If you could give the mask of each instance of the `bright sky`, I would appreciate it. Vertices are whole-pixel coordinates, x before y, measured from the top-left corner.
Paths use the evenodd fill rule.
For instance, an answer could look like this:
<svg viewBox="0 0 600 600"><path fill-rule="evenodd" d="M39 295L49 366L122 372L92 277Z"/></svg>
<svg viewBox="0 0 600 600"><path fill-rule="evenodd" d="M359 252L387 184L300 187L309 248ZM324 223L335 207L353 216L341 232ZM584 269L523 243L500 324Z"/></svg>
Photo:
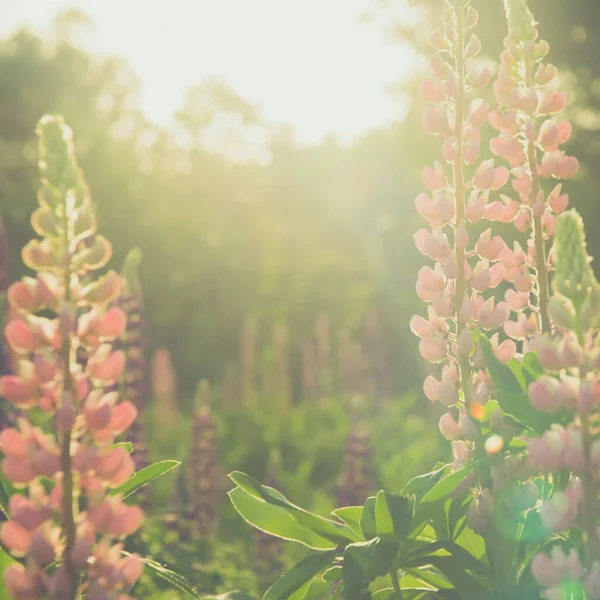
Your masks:
<svg viewBox="0 0 600 600"><path fill-rule="evenodd" d="M148 118L168 127L174 111L181 105L185 87L217 74L245 98L258 103L269 121L291 123L305 142L317 141L330 131L348 141L371 127L399 118L399 108L383 89L386 85L396 83L411 71L413 58L408 49L386 43L380 28L359 22L360 15L371 6L372 0L0 0L0 35L25 23L44 33L56 12L74 6L91 17L95 25L87 31L83 46L95 52L122 56L128 60L142 80L142 104Z"/></svg>

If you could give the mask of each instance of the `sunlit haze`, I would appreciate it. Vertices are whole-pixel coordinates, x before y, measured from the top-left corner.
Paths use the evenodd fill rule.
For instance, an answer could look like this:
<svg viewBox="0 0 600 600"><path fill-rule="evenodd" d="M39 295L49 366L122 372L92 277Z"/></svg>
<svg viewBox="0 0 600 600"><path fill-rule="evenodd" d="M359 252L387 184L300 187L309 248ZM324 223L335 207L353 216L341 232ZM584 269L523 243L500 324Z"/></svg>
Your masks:
<svg viewBox="0 0 600 600"><path fill-rule="evenodd" d="M386 86L396 83L410 72L413 56L406 47L388 44L379 26L362 22L360 16L372 6L372 0L169 0L1 0L0 5L0 31L6 33L21 25L33 26L36 31L48 34L53 17L62 10L73 6L88 15L94 23L76 40L92 52L123 56L132 66L142 81L141 101L143 110L150 119L166 127L171 123L173 113L181 104L185 89L209 76L219 76L246 99L259 105L267 121L292 123L302 141L314 143L330 132L345 140L350 140L368 129L399 118L401 109L385 90Z"/></svg>

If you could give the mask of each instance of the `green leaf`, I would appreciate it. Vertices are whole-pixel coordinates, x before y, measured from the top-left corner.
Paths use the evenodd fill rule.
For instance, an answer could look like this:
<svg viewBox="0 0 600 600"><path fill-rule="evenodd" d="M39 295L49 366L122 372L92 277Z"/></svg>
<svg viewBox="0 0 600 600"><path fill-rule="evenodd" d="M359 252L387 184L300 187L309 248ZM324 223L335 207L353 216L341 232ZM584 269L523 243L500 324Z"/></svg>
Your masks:
<svg viewBox="0 0 600 600"><path fill-rule="evenodd" d="M372 600L393 600L395 596L394 588L385 588L375 592L371 595Z"/></svg>
<svg viewBox="0 0 600 600"><path fill-rule="evenodd" d="M387 540L377 537L369 541L352 544L345 548L343 560L343 569L344 593L346 600L361 600L363 593L368 587L369 583L375 579L388 573L396 556L398 545Z"/></svg>
<svg viewBox="0 0 600 600"><path fill-rule="evenodd" d="M463 569L467 569L475 573L487 576L490 575L489 568L482 562L465 549L454 542L447 540L440 540L423 546L403 558L402 567L411 568L431 564L427 561L435 557L442 558L450 557L458 559Z"/></svg>
<svg viewBox="0 0 600 600"><path fill-rule="evenodd" d="M380 491L376 497L376 526L378 535L382 536L391 535L395 535L398 540L401 540L407 536L410 530L412 522L413 504L408 498L383 491Z"/></svg>
<svg viewBox="0 0 600 600"><path fill-rule="evenodd" d="M299 589L294 592L289 596L289 600L304 600L308 592L314 578L311 578L303 584Z"/></svg>
<svg viewBox="0 0 600 600"><path fill-rule="evenodd" d="M452 584L437 572L433 572L431 568L427 566L419 568L409 568L405 569L406 576L401 579L401 585L405 585L403 583L406 577L411 577L418 581L422 582L437 589L452 589Z"/></svg>
<svg viewBox="0 0 600 600"><path fill-rule="evenodd" d="M471 463L452 473L438 481L421 500L421 504L424 504L447 498L453 493L464 480L467 475L477 466L477 462L471 462Z"/></svg>
<svg viewBox="0 0 600 600"><path fill-rule="evenodd" d="M342 521L349 527L359 536L363 538L362 532L360 528L360 519L362 514L363 508L362 506L351 506L349 507L344 507L333 510L331 514L335 516Z"/></svg>
<svg viewBox="0 0 600 600"><path fill-rule="evenodd" d="M522 362L523 372L527 380L527 385L536 380L544 374L544 370L538 360L536 352L527 352L523 357Z"/></svg>
<svg viewBox="0 0 600 600"><path fill-rule="evenodd" d="M118 487L111 490L109 494L121 494L126 499L144 485L170 471L180 465L180 461L170 460L165 460L153 464L140 470L136 473L127 481Z"/></svg>
<svg viewBox="0 0 600 600"><path fill-rule="evenodd" d="M280 538L297 542L317 550L330 550L336 548L338 544L308 528L297 520L294 512L285 507L269 503L247 493L241 487L237 487L229 493L230 500L239 514L249 523L260 530Z"/></svg>
<svg viewBox="0 0 600 600"><path fill-rule="evenodd" d="M539 433L545 432L557 419L556 415L551 415L546 413L542 413L536 410L531 403L526 393L513 393L503 390L498 390L498 402L504 413L512 417L522 425Z"/></svg>
<svg viewBox="0 0 600 600"><path fill-rule="evenodd" d="M439 570L460 592L474 598L483 598L488 597L491 585L491 572L486 565L460 546L450 541L438 541L424 546L404 558L400 566L404 569L413 569L425 566L432 566Z"/></svg>
<svg viewBox="0 0 600 600"><path fill-rule="evenodd" d="M441 478L449 464L438 463L431 472L421 475L415 477L408 482L401 493L403 496L414 495L417 505L421 500Z"/></svg>
<svg viewBox="0 0 600 600"><path fill-rule="evenodd" d="M5 479L4 475L0 475L0 512L3 514L0 514L0 520L6 520L8 517L8 506L11 493L9 496L9 490L5 486Z"/></svg>
<svg viewBox="0 0 600 600"><path fill-rule="evenodd" d="M193 586L181 575L167 568L163 565L149 558L141 558L142 561L147 569L157 576L168 582L174 587L194 598L200 598L197 589ZM130 555L128 552L122 552L126 555ZM242 598L235 600L244 600Z"/></svg>
<svg viewBox="0 0 600 600"><path fill-rule="evenodd" d="M292 594L302 589L308 583L309 585L315 575L332 562L337 555L336 551L322 553L309 555L285 573L263 596L263 600L285 600L293 596Z"/></svg>
<svg viewBox="0 0 600 600"><path fill-rule="evenodd" d="M126 441L123 442L118 442L113 444L112 447L114 448L119 447L123 447L129 455L133 450L133 446L132 442Z"/></svg>
<svg viewBox="0 0 600 600"><path fill-rule="evenodd" d="M255 600L255 598L244 592L236 590L215 596L203 596L203 600Z"/></svg>
<svg viewBox="0 0 600 600"><path fill-rule="evenodd" d="M233 472L229 476L247 496L268 506L282 510L288 513L293 520L305 528L315 533L321 538L331 542L325 547L318 547L322 549L329 549L338 545L345 545L349 542L357 541L359 537L350 527L314 514L307 511L290 502L287 498L275 489L262 485L251 477L243 473Z"/></svg>
<svg viewBox="0 0 600 600"><path fill-rule="evenodd" d="M335 581L342 579L343 573L343 569L341 565L336 565L331 567L325 571L322 577L323 581L328 581L326 582Z"/></svg>
<svg viewBox="0 0 600 600"><path fill-rule="evenodd" d="M376 510L376 497L373 496L368 498L364 505L361 515L360 522L360 529L365 539L369 540L375 538L377 535Z"/></svg>

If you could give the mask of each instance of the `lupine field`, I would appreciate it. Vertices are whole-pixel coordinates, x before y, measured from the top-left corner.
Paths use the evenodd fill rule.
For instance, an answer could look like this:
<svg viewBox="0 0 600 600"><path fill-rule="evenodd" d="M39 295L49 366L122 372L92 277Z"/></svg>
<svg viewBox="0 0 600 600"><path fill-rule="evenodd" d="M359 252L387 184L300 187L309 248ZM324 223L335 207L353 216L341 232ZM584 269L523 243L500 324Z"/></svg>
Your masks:
<svg viewBox="0 0 600 600"><path fill-rule="evenodd" d="M149 122L135 103L135 75L123 60L90 55L65 34L78 15L65 15L51 40L23 28L0 42L0 315L0 600L173 600L190 598L224 600L600 600L600 288L599 253L600 7L595 0L398 0L400 19L391 2L373 0L371 9L391 37L414 52L415 73L400 85L405 116L344 146L332 137L312 146L297 143L290 128L266 123L257 107L214 78L190 90L171 133ZM268 134L269 161L239 161L205 146L203 134L224 115L239 117L237 128L262 127Z"/></svg>

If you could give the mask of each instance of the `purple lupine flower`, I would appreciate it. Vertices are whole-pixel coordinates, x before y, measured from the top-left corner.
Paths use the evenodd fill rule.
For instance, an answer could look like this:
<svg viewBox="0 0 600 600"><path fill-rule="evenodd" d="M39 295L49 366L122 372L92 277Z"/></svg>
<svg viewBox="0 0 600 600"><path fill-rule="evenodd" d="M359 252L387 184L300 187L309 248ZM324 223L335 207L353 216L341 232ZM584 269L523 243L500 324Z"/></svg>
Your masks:
<svg viewBox="0 0 600 600"><path fill-rule="evenodd" d="M253 563L253 568L256 573L260 590L263 592L276 580L280 577L284 569L283 554L284 556L284 546L281 539L258 530L255 530L253 540L254 544ZM282 486L275 476L275 468L271 465L267 470L268 472L263 484L270 487L274 488L283 493Z"/></svg>
<svg viewBox="0 0 600 600"><path fill-rule="evenodd" d="M3 220L0 216L0 321L2 324L2 331L0 334L0 375L7 375L12 373L12 354L4 336L4 325L8 322L7 318L10 308L5 296L8 287L10 283L10 242L6 228ZM16 410L7 402L0 402L0 430L9 427L13 427L16 423Z"/></svg>
<svg viewBox="0 0 600 600"><path fill-rule="evenodd" d="M201 536L212 533L216 527L218 518L217 511L219 502L220 474L218 459L218 442L216 426L211 413L210 407L206 404L201 404L194 415L190 452L188 456L188 487L190 494L190 503L193 514L194 525Z"/></svg>
<svg viewBox="0 0 600 600"><path fill-rule="evenodd" d="M372 451L370 441L370 435L367 431L352 428L348 436L344 453L341 481L337 490L337 499L339 507L363 505L373 488Z"/></svg>

